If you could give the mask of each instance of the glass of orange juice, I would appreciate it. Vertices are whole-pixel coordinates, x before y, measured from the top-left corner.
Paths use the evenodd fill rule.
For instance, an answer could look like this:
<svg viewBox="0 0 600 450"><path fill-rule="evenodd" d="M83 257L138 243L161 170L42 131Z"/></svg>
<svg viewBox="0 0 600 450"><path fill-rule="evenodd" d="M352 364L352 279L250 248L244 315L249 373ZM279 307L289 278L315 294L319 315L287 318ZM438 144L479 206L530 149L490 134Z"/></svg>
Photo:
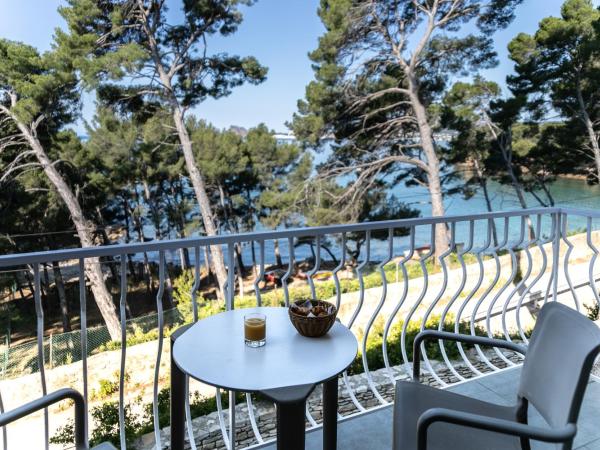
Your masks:
<svg viewBox="0 0 600 450"><path fill-rule="evenodd" d="M259 313L250 313L244 316L244 327L245 343L247 346L255 348L264 346L266 342L266 315Z"/></svg>

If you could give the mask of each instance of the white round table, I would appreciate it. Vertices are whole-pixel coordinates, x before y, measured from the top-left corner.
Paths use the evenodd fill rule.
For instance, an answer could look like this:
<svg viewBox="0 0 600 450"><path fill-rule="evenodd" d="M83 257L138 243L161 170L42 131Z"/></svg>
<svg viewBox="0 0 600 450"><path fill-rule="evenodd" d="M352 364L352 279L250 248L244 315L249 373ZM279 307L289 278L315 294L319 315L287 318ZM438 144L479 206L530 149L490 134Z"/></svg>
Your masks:
<svg viewBox="0 0 600 450"><path fill-rule="evenodd" d="M175 333L172 339L171 398L173 411L181 410L185 393L185 386L181 390L181 379L185 383L185 374L207 384L233 391L262 393L277 403L278 435L278 448L292 449L304 447L304 411L306 399L317 383L324 383L323 396L323 426L324 448L335 449L337 430L337 376L351 364L357 353L357 340L350 330L337 321L325 336L318 338L309 338L301 336L290 322L287 307L259 307L228 311L211 316L196 323L181 333ZM259 312L266 315L266 346L255 348L245 346L243 317L250 312ZM180 431L172 429L172 450L178 450L180 441L183 445L183 425Z"/></svg>

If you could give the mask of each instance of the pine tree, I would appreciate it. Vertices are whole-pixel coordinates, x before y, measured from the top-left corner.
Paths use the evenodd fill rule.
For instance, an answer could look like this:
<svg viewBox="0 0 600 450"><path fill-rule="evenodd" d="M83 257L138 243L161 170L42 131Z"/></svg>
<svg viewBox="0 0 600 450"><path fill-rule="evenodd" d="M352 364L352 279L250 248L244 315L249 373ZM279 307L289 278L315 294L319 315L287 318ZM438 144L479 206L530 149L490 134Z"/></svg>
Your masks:
<svg viewBox="0 0 600 450"><path fill-rule="evenodd" d="M238 7L242 4L251 5L253 1L227 0L181 1L182 21L173 24L164 0L111 0L69 0L68 6L60 9L69 26L69 34L58 34L58 42L79 56L79 66L92 85L112 79L134 78L138 95L160 103L170 113L183 154L189 178L197 200L205 232L210 236L218 233L205 179L194 157L194 145L186 125L186 116L189 110L209 98L218 98L228 95L233 88L246 82L259 83L265 79L266 71L253 57L241 57L209 52L208 43L214 35L226 36L235 32L243 19ZM220 246L211 246L212 259L221 291L226 287L226 273L222 252Z"/></svg>
<svg viewBox="0 0 600 450"><path fill-rule="evenodd" d="M446 169L441 150L433 138L438 119L434 103L439 102L451 77L466 75L497 64L491 38L491 32L506 26L514 18L514 10L521 0L428 0L411 2L398 0L321 0L319 14L327 32L319 39L319 46L311 55L316 79L307 86L305 100L299 102L299 113L294 116L293 127L296 134L311 145L331 136L335 139L331 159L319 170L322 176L335 177L345 176L353 180L335 202L351 203L360 195L368 195L370 187L378 180L386 177L398 182L408 179L429 189L433 216L444 215L442 178ZM438 257L447 247L446 229L439 225L436 229L435 250ZM465 34L466 24L473 25L474 34Z"/></svg>
<svg viewBox="0 0 600 450"><path fill-rule="evenodd" d="M79 100L77 89L78 81L69 58L59 48L41 55L32 46L0 39L0 137L0 151L16 148L21 149L3 169L3 179L15 175L20 171L39 167L68 210L82 247L90 247L95 245L92 234L96 227L85 214L79 199L61 168L59 158L53 158L49 152L59 145L60 133L64 126L72 122ZM112 338L119 339L120 328L112 297L105 283L99 258L86 258L85 271L90 283L94 297Z"/></svg>

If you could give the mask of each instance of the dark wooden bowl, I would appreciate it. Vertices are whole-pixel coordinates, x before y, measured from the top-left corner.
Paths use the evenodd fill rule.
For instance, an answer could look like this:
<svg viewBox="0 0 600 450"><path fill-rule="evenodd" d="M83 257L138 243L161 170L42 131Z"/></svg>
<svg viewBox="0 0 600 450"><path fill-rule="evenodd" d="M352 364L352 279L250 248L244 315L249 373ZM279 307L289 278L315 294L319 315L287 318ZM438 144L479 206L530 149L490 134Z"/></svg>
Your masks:
<svg viewBox="0 0 600 450"><path fill-rule="evenodd" d="M322 306L333 307L333 313L325 316L313 317L304 316L296 313L289 307L288 311L290 319L293 325L302 336L309 337L322 337L330 330L334 323L337 315L337 310L335 306L327 302L319 300L311 300L312 306ZM305 300L300 300L294 303L297 304L301 304L305 302Z"/></svg>

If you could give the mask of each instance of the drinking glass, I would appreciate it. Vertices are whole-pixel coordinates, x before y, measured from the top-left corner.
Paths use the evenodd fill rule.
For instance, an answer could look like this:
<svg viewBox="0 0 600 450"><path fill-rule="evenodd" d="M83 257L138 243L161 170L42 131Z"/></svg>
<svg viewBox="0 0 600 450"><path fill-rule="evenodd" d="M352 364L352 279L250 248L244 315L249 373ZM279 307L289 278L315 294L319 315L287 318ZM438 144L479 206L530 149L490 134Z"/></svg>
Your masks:
<svg viewBox="0 0 600 450"><path fill-rule="evenodd" d="M264 346L266 342L266 315L259 313L250 313L244 316L244 327L245 343L247 346L255 348Z"/></svg>

